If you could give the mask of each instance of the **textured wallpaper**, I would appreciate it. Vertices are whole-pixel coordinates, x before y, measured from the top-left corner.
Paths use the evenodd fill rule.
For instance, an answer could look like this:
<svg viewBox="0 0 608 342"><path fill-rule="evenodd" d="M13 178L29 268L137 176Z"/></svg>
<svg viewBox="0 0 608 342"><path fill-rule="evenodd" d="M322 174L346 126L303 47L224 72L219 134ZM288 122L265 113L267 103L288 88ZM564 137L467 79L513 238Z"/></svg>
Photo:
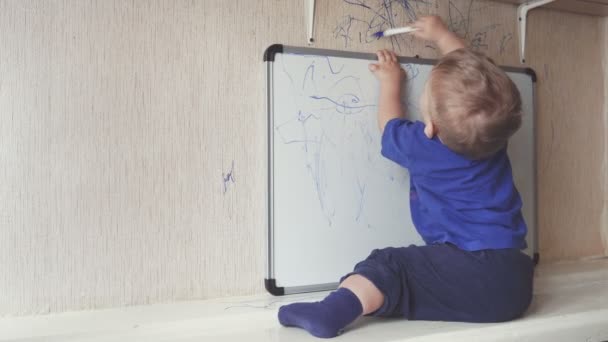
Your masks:
<svg viewBox="0 0 608 342"><path fill-rule="evenodd" d="M0 315L19 315L258 293L263 292L266 197L266 145L265 78L262 51L272 43L306 45L304 1L136 0L0 0ZM603 249L599 235L603 195L600 154L604 138L602 88L604 80L596 65L600 65L599 22L597 18L541 10L532 15L528 59L539 75L539 205L541 257L552 260L601 254ZM517 64L517 35L513 5L467 0L437 1L361 1L317 0L316 47L372 52L381 47L394 48L400 55L438 56L434 48L406 37L381 41L369 40L370 22L397 26L424 14L437 13L476 50L484 51L501 64Z"/></svg>

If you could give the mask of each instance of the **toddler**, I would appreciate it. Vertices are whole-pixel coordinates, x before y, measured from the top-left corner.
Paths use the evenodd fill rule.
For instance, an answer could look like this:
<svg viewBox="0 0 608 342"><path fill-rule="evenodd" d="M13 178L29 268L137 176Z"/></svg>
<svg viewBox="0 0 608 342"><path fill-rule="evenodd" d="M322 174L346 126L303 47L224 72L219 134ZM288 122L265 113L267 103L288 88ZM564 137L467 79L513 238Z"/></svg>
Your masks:
<svg viewBox="0 0 608 342"><path fill-rule="evenodd" d="M521 100L517 88L507 75L486 56L466 49L462 40L448 30L439 17L423 17L412 25L419 29L413 35L436 44L443 56L433 68L420 101L424 123L405 120L400 97L404 74L394 52L382 50L377 53L378 61L369 67L380 82L378 122L382 135L382 155L409 170L411 184L409 193L412 221L427 245L374 250L368 258L355 266L354 271L341 279L340 287L320 302L290 304L280 308L278 317L281 324L303 328L314 336L326 338L337 336L346 326L362 315L401 317L411 320L431 320L477 322L498 322L512 320L522 315L532 301L533 261L524 252L527 228L521 213L522 202L513 182L511 166L506 150L508 140L521 125Z"/></svg>

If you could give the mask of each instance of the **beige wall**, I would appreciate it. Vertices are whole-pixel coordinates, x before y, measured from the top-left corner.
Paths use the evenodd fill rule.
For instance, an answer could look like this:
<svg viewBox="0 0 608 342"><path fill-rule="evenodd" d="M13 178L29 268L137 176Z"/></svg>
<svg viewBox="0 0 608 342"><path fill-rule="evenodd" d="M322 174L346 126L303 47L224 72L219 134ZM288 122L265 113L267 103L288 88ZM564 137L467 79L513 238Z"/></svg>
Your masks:
<svg viewBox="0 0 608 342"><path fill-rule="evenodd" d="M605 194L602 185L605 177L602 169L604 153L604 83L602 69L601 18L544 10L539 10L529 13L528 59L538 76L538 135L537 140L539 195L539 237L541 258L550 261L600 255L604 253L600 232Z"/></svg>
<svg viewBox="0 0 608 342"><path fill-rule="evenodd" d="M39 313L263 292L265 220L265 131L263 50L272 43L305 45L304 1L89 0L0 0L0 274L0 314ZM600 45L600 18L539 10L532 14L527 58L538 74L539 123L540 247L543 260L571 259L602 254L600 227L604 196L602 166L605 131ZM517 64L515 6L481 1L455 0L430 3L395 2L392 6L395 24L405 23L411 14L439 13L476 48L486 52L501 64ZM376 15L369 9L335 0L318 0L316 47L364 51L393 46L389 41L365 42L367 23ZM405 37L393 45L401 55L437 56L435 49ZM370 0L366 3L386 17L380 1ZM412 10L400 6L409 3Z"/></svg>

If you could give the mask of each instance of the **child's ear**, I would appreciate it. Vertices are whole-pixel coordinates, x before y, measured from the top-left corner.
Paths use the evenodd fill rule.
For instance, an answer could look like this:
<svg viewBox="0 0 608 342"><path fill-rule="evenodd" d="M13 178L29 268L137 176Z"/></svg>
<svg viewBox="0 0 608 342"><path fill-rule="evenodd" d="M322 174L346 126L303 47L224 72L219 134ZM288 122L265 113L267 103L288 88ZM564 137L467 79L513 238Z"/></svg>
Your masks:
<svg viewBox="0 0 608 342"><path fill-rule="evenodd" d="M432 121L428 121L430 122L426 123L424 130L425 135L430 139L432 139L437 132L436 129L436 127Z"/></svg>

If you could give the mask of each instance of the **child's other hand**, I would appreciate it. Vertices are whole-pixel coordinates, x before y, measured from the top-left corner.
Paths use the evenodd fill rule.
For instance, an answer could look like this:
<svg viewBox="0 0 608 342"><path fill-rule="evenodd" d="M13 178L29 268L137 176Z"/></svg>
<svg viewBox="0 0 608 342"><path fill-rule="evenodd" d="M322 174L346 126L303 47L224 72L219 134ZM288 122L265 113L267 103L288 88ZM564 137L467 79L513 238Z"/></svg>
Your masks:
<svg viewBox="0 0 608 342"><path fill-rule="evenodd" d="M415 21L411 26L419 30L412 32L415 37L436 43L440 41L445 35L450 33L447 27L443 21L439 16L424 16Z"/></svg>
<svg viewBox="0 0 608 342"><path fill-rule="evenodd" d="M389 84L400 85L405 76L405 71L401 67L398 61L398 59L395 53L391 51L385 50L379 50L377 53L378 61L377 63L373 63L369 65L369 69L376 77L381 83L385 84Z"/></svg>

